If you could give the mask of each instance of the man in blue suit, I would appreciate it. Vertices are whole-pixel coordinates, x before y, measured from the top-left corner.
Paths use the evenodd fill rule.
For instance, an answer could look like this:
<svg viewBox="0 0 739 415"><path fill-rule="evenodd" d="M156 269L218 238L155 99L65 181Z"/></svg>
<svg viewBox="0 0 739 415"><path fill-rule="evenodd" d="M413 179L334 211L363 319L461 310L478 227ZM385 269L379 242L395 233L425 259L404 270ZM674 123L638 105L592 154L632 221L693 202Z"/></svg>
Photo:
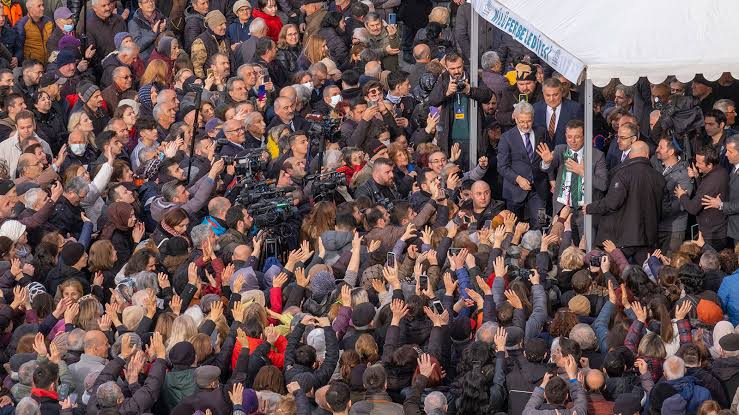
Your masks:
<svg viewBox="0 0 739 415"><path fill-rule="evenodd" d="M534 127L543 128L546 132L548 140L555 146L559 145L566 144L566 126L569 121L574 119L583 120L583 108L580 104L568 99L563 99L562 84L558 78L549 78L542 83L543 101L539 101L534 104Z"/></svg>
<svg viewBox="0 0 739 415"><path fill-rule="evenodd" d="M513 115L516 126L502 135L498 146L497 165L499 174L503 177L502 196L506 203L506 207L522 219L527 212L532 229L538 229L540 225L538 219L539 209L544 209L549 192L549 187L546 173L541 168L541 158L536 152L537 146L542 143L549 145L551 150L551 144L546 139L544 130L540 128L533 128L533 106L526 102L520 102L514 107Z"/></svg>

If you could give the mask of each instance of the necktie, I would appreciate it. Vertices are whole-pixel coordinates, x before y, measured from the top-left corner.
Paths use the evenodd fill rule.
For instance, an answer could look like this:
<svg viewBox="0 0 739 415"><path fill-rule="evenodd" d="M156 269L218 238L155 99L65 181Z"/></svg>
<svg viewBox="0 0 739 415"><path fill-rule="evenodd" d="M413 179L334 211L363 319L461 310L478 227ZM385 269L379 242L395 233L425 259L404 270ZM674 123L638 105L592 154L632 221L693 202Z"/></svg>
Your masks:
<svg viewBox="0 0 739 415"><path fill-rule="evenodd" d="M548 127L548 133L550 138L554 138L556 131L556 107L553 107L552 110L552 115L551 115Z"/></svg>
<svg viewBox="0 0 739 415"><path fill-rule="evenodd" d="M525 140L525 145L528 156L531 161L533 161L534 155L533 147L532 146L530 142L530 132L528 132L524 134Z"/></svg>
<svg viewBox="0 0 739 415"><path fill-rule="evenodd" d="M579 163L578 158L578 153L574 153L573 156L573 161L577 163L578 161Z"/></svg>
<svg viewBox="0 0 739 415"><path fill-rule="evenodd" d="M627 153L625 152L623 152L621 158L621 162L622 162L626 159L627 155Z"/></svg>

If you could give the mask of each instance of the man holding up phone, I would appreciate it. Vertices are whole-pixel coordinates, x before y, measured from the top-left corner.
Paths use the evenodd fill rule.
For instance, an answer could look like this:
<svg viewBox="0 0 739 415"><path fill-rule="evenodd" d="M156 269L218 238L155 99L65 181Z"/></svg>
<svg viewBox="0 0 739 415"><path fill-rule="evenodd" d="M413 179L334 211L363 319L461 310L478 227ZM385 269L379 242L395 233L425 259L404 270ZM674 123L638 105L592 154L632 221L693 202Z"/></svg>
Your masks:
<svg viewBox="0 0 739 415"><path fill-rule="evenodd" d="M365 26L369 33L369 37L368 48L382 58L382 68L388 70L395 71L399 69L398 56L400 52L400 41L397 24L393 24L383 25L383 21L379 14L370 11L365 18Z"/></svg>

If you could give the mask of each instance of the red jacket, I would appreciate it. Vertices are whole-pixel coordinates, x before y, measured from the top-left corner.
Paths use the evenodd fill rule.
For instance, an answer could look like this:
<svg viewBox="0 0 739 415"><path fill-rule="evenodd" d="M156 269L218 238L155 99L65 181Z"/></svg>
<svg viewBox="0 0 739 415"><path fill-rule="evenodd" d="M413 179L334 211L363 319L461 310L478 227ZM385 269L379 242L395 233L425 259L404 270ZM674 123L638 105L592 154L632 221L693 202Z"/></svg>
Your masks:
<svg viewBox="0 0 739 415"><path fill-rule="evenodd" d="M268 27L267 36L276 42L277 42L279 38L279 34L282 28L283 24L281 20L278 16L271 16L267 14L256 8L253 11L253 18L260 18L264 19Z"/></svg>
<svg viewBox="0 0 739 415"><path fill-rule="evenodd" d="M284 367L284 355L287 344L287 340L284 336L280 336L270 350L268 356L273 365L282 370ZM241 343L237 340L232 355L231 367L235 368L242 347ZM257 347L263 343L262 339L248 337L250 355L255 351Z"/></svg>

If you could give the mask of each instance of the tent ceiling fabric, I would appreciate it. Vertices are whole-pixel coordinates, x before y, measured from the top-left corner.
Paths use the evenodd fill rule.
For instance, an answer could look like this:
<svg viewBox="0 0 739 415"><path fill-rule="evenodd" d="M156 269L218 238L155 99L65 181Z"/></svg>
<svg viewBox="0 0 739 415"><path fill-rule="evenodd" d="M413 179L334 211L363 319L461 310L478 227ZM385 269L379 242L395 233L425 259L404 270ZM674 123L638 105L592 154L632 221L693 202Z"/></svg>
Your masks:
<svg viewBox="0 0 739 415"><path fill-rule="evenodd" d="M619 78L622 83L632 85L643 75L653 82L660 82L670 75L676 75L680 81L691 81L696 73L702 73L708 80L715 80L724 72L731 72L739 78L739 49L736 44L739 33L739 24L735 21L739 13L739 2L727 0L622 0L616 3L603 0L584 1L580 0L496 0L502 5L510 9L584 63L588 69L588 76L596 86L604 86L613 78Z"/></svg>

